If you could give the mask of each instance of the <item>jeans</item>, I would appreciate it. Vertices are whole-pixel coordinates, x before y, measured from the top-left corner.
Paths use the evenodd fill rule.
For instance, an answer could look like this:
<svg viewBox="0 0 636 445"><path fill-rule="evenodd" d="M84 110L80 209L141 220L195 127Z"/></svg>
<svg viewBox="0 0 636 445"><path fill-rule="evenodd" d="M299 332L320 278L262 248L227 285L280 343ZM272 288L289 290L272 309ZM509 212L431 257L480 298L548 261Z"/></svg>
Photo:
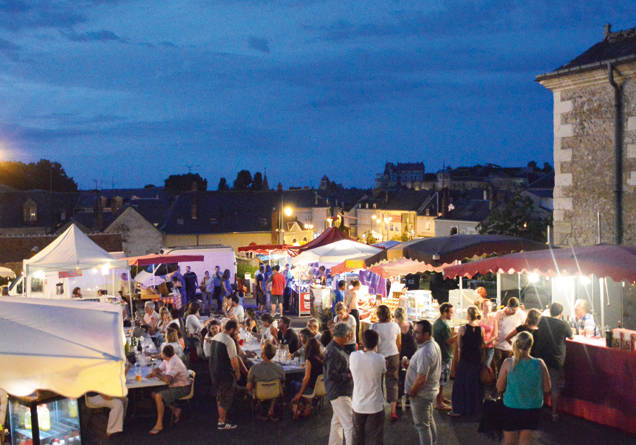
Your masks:
<svg viewBox="0 0 636 445"><path fill-rule="evenodd" d="M486 348L485 351L485 365L486 367L490 367L492 363L494 355L494 348Z"/></svg>
<svg viewBox="0 0 636 445"><path fill-rule="evenodd" d="M329 440L328 444L331 445L349 445L353 443L353 414L351 402L351 397L347 396L342 396L330 401L333 412L330 429Z"/></svg>
<svg viewBox="0 0 636 445"><path fill-rule="evenodd" d="M419 397L410 397L410 404L413 421L415 428L419 436L419 445L433 445L437 443L437 430L433 415L433 409L434 399L427 399Z"/></svg>
<svg viewBox="0 0 636 445"><path fill-rule="evenodd" d="M384 425L384 420L385 414L383 410L373 414L365 414L353 412L353 445L383 445Z"/></svg>

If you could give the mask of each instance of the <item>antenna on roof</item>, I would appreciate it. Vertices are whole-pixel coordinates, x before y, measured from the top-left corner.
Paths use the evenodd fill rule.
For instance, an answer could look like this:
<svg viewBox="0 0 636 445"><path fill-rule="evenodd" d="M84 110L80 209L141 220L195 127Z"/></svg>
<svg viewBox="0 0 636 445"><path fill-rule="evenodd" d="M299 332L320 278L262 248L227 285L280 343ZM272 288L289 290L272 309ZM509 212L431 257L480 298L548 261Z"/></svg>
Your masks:
<svg viewBox="0 0 636 445"><path fill-rule="evenodd" d="M610 25L609 23L604 26L604 38L607 38L611 33L611 23Z"/></svg>

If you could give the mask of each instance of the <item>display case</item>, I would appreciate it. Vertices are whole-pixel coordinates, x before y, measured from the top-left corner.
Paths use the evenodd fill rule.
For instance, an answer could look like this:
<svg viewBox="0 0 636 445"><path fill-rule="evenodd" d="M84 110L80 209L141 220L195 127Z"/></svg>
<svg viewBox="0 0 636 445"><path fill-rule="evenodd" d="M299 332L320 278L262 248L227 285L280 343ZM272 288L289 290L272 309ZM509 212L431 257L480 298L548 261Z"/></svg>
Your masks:
<svg viewBox="0 0 636 445"><path fill-rule="evenodd" d="M404 293L404 296L400 297L405 303L408 318L412 320L427 319L435 318L439 316L439 313L433 305L432 291L428 290L409 290Z"/></svg>
<svg viewBox="0 0 636 445"><path fill-rule="evenodd" d="M11 445L77 445L81 444L80 423L78 401L74 399L65 398L53 393L38 392L32 397L19 398L15 397L10 397L9 412L11 441Z"/></svg>

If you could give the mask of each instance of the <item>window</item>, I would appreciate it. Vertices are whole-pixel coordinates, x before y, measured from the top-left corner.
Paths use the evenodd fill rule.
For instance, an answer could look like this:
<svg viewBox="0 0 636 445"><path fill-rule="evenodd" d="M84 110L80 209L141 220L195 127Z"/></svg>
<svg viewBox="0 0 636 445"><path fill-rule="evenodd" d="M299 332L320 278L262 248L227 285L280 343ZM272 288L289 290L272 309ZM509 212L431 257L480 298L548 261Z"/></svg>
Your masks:
<svg viewBox="0 0 636 445"><path fill-rule="evenodd" d="M212 224L217 224L217 218L213 217L209 218L209 224L214 225Z"/></svg>
<svg viewBox="0 0 636 445"><path fill-rule="evenodd" d="M176 221L178 225L183 225L184 223L184 219L182 218L177 218L177 221Z"/></svg>
<svg viewBox="0 0 636 445"><path fill-rule="evenodd" d="M25 224L33 223L37 222L37 204L33 200L29 199L24 203L23 210L23 218Z"/></svg>

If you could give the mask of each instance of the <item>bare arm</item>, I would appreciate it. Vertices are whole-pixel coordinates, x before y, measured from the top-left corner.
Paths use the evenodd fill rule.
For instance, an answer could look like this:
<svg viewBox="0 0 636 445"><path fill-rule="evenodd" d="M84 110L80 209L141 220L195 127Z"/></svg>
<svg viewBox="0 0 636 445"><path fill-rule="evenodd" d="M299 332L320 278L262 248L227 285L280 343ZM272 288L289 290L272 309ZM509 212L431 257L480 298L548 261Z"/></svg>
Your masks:
<svg viewBox="0 0 636 445"><path fill-rule="evenodd" d="M493 317L494 322L493 325L493 334L492 338L490 342L490 346L494 346L494 344L496 340L498 337L499 323L497 317Z"/></svg>
<svg viewBox="0 0 636 445"><path fill-rule="evenodd" d="M414 397L416 396L422 386L426 383L427 379L427 375L423 374L417 374L416 380L415 381L413 385L408 392L409 396Z"/></svg>
<svg viewBox="0 0 636 445"><path fill-rule="evenodd" d="M510 367L511 359L509 358L504 361L504 362L500 371L496 386L497 390L500 394L504 393L506 388L507 382L507 374Z"/></svg>
<svg viewBox="0 0 636 445"><path fill-rule="evenodd" d="M396 343L398 351L402 350L401 349L401 340L402 334L401 336L401 331L398 331L398 334L396 338Z"/></svg>
<svg viewBox="0 0 636 445"><path fill-rule="evenodd" d="M551 381L549 373L547 368L543 360L539 359L540 364L542 372L543 380L543 387L544 393L549 393L551 390Z"/></svg>
<svg viewBox="0 0 636 445"><path fill-rule="evenodd" d="M240 366L238 356L234 356L230 361L235 374L235 376L237 380L240 379Z"/></svg>
<svg viewBox="0 0 636 445"><path fill-rule="evenodd" d="M506 342L511 343L511 339L516 335L517 335L517 328L515 328L506 336L505 341L508 341Z"/></svg>
<svg viewBox="0 0 636 445"><path fill-rule="evenodd" d="M302 382L300 390L292 400L297 402L302 396L308 385L309 379L310 381L311 371L311 362L308 360L306 360L305 367L305 373Z"/></svg>

